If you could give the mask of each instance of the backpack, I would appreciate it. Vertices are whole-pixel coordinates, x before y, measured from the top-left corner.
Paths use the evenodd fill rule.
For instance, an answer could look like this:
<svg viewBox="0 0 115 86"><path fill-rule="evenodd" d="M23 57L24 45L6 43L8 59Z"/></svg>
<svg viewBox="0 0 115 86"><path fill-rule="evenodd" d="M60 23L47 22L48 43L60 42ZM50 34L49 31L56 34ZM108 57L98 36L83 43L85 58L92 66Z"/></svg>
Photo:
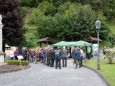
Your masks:
<svg viewBox="0 0 115 86"><path fill-rule="evenodd" d="M55 55L58 56L59 56L59 50L55 50Z"/></svg>

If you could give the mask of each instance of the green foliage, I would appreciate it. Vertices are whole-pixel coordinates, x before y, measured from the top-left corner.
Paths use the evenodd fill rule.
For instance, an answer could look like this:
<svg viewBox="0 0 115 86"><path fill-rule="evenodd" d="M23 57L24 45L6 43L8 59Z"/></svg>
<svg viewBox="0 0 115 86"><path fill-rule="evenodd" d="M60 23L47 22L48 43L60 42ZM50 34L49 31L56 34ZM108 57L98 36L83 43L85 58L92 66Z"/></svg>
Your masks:
<svg viewBox="0 0 115 86"><path fill-rule="evenodd" d="M28 61L22 61L21 64L22 66L26 66L30 64L29 63Z"/></svg>
<svg viewBox="0 0 115 86"><path fill-rule="evenodd" d="M22 6L35 7L39 4L38 3L37 1L39 0L21 0L21 4Z"/></svg>
<svg viewBox="0 0 115 86"><path fill-rule="evenodd" d="M102 23L102 26L100 32L100 37L102 40L106 40L109 32L110 32L108 25L106 22L107 19L104 15L103 17L103 12L99 10L99 15L97 11L95 13L93 9L92 11L92 6L90 5L82 5L78 3L71 3L75 1L74 0L71 2L62 1L65 3L60 3L60 5L56 5L57 2L54 2L50 3L50 1L44 1L41 3L35 8L29 8L30 11L30 9L32 10L31 14L26 16L25 21L25 26L26 30L25 39L27 43L28 46L29 44L29 47L35 47L37 44L37 39L43 37L49 37L60 40L73 41L84 39L88 37L88 36L92 36L96 37L96 33L97 35L95 28L95 24L94 24L96 20L97 14L100 18ZM82 3L82 4L86 4L86 3ZM91 3L89 2L91 1L87 2L88 3ZM99 2L94 2L97 3Z"/></svg>
<svg viewBox="0 0 115 86"><path fill-rule="evenodd" d="M111 31L108 26L108 24L103 21L102 22L102 23L100 31L100 38L104 40L108 40L108 36Z"/></svg>
<svg viewBox="0 0 115 86"><path fill-rule="evenodd" d="M19 65L20 64L18 60L9 60L5 62L9 65Z"/></svg>
<svg viewBox="0 0 115 86"><path fill-rule="evenodd" d="M111 44L112 48L115 44L115 35L111 34L109 36L109 40Z"/></svg>
<svg viewBox="0 0 115 86"><path fill-rule="evenodd" d="M9 65L20 65L20 61L18 60L8 60L5 62ZM27 61L22 61L21 64L22 66L26 66L29 65L29 62Z"/></svg>
<svg viewBox="0 0 115 86"><path fill-rule="evenodd" d="M42 4L41 2L37 8L42 12L46 15L44 16L49 16L47 15L51 16L54 16L55 12L56 14L57 9L54 5L47 2L43 2Z"/></svg>
<svg viewBox="0 0 115 86"><path fill-rule="evenodd" d="M111 31L111 34L115 34L115 26L114 22L112 23L111 24L110 22L109 27Z"/></svg>
<svg viewBox="0 0 115 86"><path fill-rule="evenodd" d="M115 0L77 0L78 3L85 4L90 4L93 10L94 10L99 13L99 12L103 12L103 15L107 17L108 20L112 20L110 19L115 18L115 14L114 16L115 12L115 8L114 10L115 6L114 3L115 5ZM74 1L76 0L72 0Z"/></svg>
<svg viewBox="0 0 115 86"><path fill-rule="evenodd" d="M86 5L82 6L82 5L69 2L67 2L59 6L58 8L54 5L48 2L42 2L44 3L40 3L38 7L35 9L33 9L31 16L27 16L26 18L26 22L27 26L29 25L29 28L28 26L27 28L29 32L34 31L33 26L37 27L37 33L35 34L39 34L39 38L40 37L49 37L58 39L65 40L71 41L83 39L88 37L89 36L95 36L95 28L94 23L96 19L96 17L95 12L91 9L90 5ZM108 29L105 23L103 23L101 31L101 38L104 39L107 35ZM35 37L38 36L38 35L34 36L35 32L33 32L34 34L32 35L29 33L25 35L27 37L28 43L30 40L30 35L32 39L33 38L37 38ZM85 33L85 37L84 35Z"/></svg>
<svg viewBox="0 0 115 86"><path fill-rule="evenodd" d="M39 44L37 42L39 35L37 32L37 29L35 25L36 20L35 22L35 16L31 15L32 16L28 15L25 17L25 23L24 28L26 29L26 33L24 35L22 42L20 43L19 48L25 47L32 48L30 47L35 47ZM29 10L33 10L34 12L34 8L29 8ZM25 9L27 9L26 7Z"/></svg>
<svg viewBox="0 0 115 86"><path fill-rule="evenodd" d="M74 27L72 27L77 37L81 39L78 40L83 39L85 38L83 37L87 37L86 38L94 34L95 32L94 24L96 17L93 11L90 6L86 5L84 6L80 6L75 16L73 16L73 22L72 20L73 24L72 22L73 26ZM85 33L85 36L84 35Z"/></svg>
<svg viewBox="0 0 115 86"><path fill-rule="evenodd" d="M23 37L23 36L25 29L23 27L23 14L20 9L20 4L19 0L0 0L0 13L2 13L2 17L3 31L3 42L9 45L10 46L18 46L20 43Z"/></svg>
<svg viewBox="0 0 115 86"><path fill-rule="evenodd" d="M79 3L83 5L89 4L92 8L94 10L98 13L99 12L103 12L103 15L107 17L108 20L112 20L110 19L115 18L115 14L114 16L115 12L115 8L114 10L115 6L114 3L115 5L115 0L21 0L22 4L22 6L36 7L41 3L45 1L46 1L56 6L57 7L58 7L64 3L68 2Z"/></svg>
<svg viewBox="0 0 115 86"><path fill-rule="evenodd" d="M112 58L114 58L115 56L115 49L113 48L114 49L106 48L105 50L106 54L105 54L108 59L110 64L112 64Z"/></svg>

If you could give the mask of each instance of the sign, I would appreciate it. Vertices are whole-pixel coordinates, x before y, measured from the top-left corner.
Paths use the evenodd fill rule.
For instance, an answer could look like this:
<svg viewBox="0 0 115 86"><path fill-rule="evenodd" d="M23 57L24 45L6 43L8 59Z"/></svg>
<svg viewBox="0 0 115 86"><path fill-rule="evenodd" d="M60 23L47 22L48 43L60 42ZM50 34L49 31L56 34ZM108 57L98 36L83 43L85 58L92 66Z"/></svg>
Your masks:
<svg viewBox="0 0 115 86"><path fill-rule="evenodd" d="M23 56L19 55L20 56L17 56L19 60L23 59Z"/></svg>
<svg viewBox="0 0 115 86"><path fill-rule="evenodd" d="M93 44L92 49L93 53L93 57L96 58L98 57L98 44Z"/></svg>

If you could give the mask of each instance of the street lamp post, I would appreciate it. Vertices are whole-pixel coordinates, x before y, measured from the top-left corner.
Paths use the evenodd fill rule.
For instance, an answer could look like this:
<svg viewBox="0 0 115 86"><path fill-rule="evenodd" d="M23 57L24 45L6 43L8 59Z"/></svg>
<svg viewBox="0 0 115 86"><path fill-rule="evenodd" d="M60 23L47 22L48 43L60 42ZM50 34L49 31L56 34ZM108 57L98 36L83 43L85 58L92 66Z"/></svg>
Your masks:
<svg viewBox="0 0 115 86"><path fill-rule="evenodd" d="M97 35L98 41L97 39L98 45L98 57L97 66L97 70L100 70L100 60L99 47L99 34L101 27L101 20L100 22L98 18L96 22L95 21L96 32L97 30Z"/></svg>

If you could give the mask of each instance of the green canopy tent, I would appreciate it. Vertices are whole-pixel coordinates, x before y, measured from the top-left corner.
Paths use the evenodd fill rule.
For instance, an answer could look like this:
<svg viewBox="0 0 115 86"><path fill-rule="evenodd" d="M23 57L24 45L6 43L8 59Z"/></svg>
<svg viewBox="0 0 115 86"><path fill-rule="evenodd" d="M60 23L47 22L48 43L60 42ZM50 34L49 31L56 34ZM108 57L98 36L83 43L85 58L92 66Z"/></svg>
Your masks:
<svg viewBox="0 0 115 86"><path fill-rule="evenodd" d="M57 47L58 46L60 47L67 46L83 46L81 47L86 46L92 46L92 44L85 41L80 41L70 42L63 41L56 43L51 46L56 46ZM71 52L70 53L70 58L71 56ZM71 47L70 47L70 51L71 51Z"/></svg>
<svg viewBox="0 0 115 86"><path fill-rule="evenodd" d="M75 40L75 42L67 42L68 46L78 46L78 44Z"/></svg>
<svg viewBox="0 0 115 86"><path fill-rule="evenodd" d="M85 41L76 41L74 42L65 42L67 43L66 46L92 46L92 44Z"/></svg>
<svg viewBox="0 0 115 86"><path fill-rule="evenodd" d="M51 46L92 46L92 44L85 41L80 41L70 42L63 41L56 43Z"/></svg>
<svg viewBox="0 0 115 86"><path fill-rule="evenodd" d="M70 44L65 41L61 41L52 45L53 46L63 46L61 47L65 46L69 46L67 45Z"/></svg>
<svg viewBox="0 0 115 86"><path fill-rule="evenodd" d="M88 42L84 41L80 40L82 41L77 41L75 45L80 46L91 46L94 45Z"/></svg>

